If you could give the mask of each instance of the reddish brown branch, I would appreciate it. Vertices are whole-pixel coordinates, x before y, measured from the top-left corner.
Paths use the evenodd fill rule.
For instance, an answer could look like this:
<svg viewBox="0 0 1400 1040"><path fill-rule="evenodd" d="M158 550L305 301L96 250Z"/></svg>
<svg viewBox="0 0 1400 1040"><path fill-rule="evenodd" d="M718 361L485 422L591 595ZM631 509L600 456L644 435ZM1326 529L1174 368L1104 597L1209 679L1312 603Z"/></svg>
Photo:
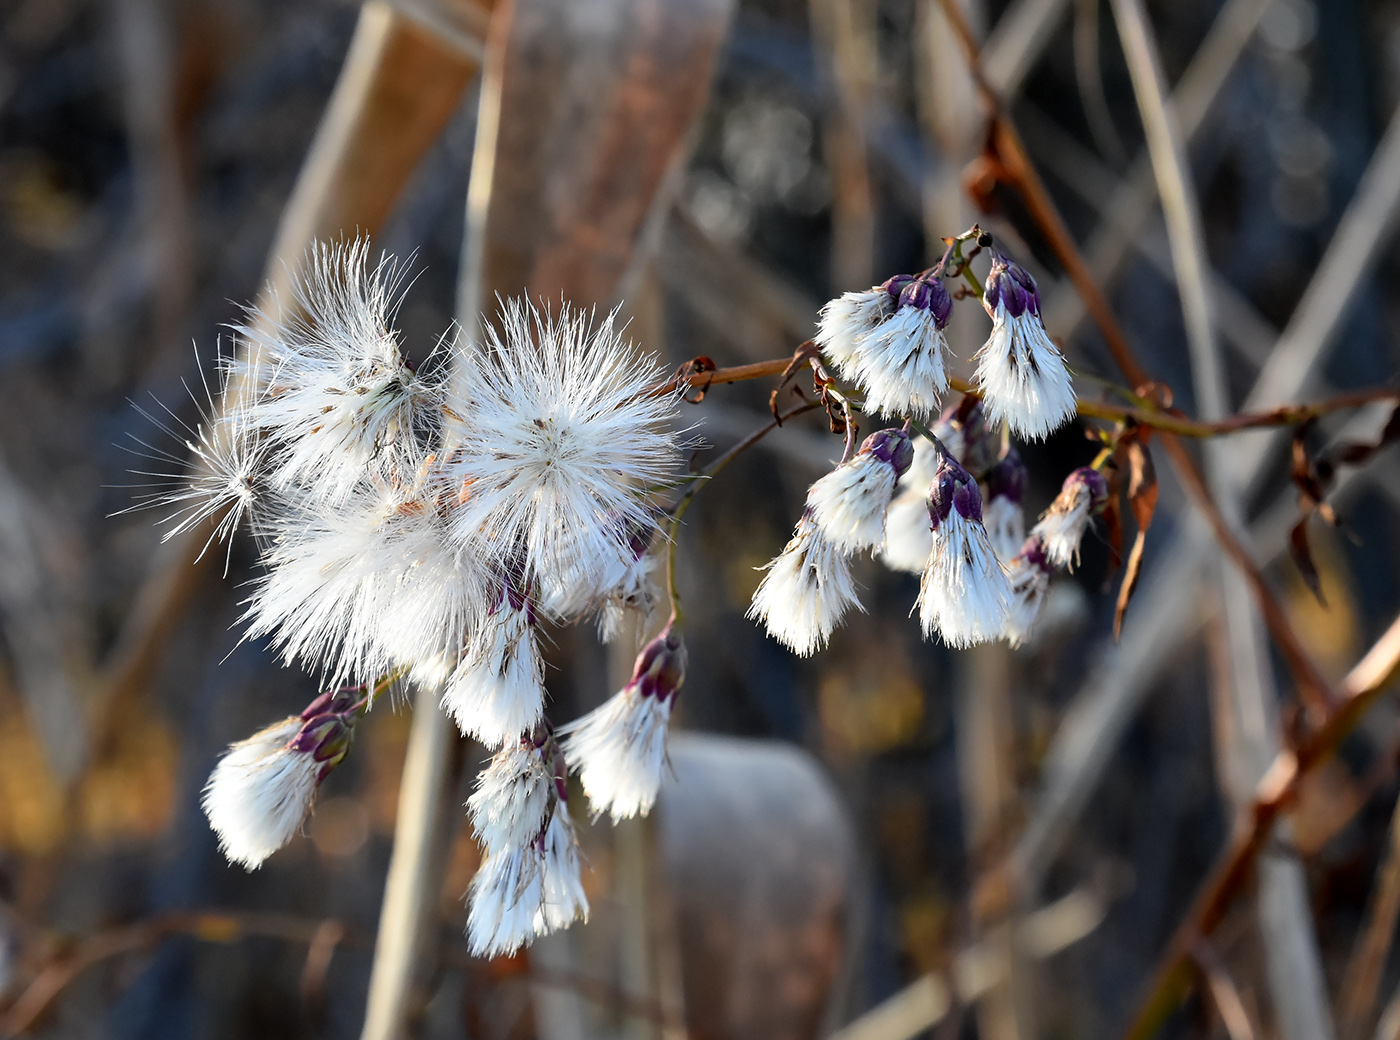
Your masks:
<svg viewBox="0 0 1400 1040"><path fill-rule="evenodd" d="M1281 751L1258 786L1254 805L1241 816L1229 846L1199 891L1189 913L1175 933L1157 969L1148 994L1126 1035L1127 1040L1147 1040L1179 1003L1190 985L1190 961L1195 942L1219 924L1235 895L1248 878L1256 856L1272 832L1272 824L1293 799L1301 777L1328 757L1400 671L1400 617L1343 680L1338 704L1317 729L1302 742L1296 751Z"/></svg>

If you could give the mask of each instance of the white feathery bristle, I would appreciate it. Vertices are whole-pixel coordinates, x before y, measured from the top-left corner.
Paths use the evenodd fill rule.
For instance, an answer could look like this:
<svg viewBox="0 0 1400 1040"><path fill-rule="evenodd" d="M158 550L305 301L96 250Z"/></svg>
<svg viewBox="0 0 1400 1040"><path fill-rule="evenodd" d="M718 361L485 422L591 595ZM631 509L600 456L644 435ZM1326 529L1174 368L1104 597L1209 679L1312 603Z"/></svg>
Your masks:
<svg viewBox="0 0 1400 1040"><path fill-rule="evenodd" d="M472 560L446 545L441 519L430 504L406 498L387 487L365 486L333 509L287 506L279 520L268 527L267 573L258 579L243 616L250 639L270 635L286 661L298 660L333 683L371 681L389 670L450 649L454 656L471 626L489 603L484 579Z"/></svg>
<svg viewBox="0 0 1400 1040"><path fill-rule="evenodd" d="M467 807L476 837L489 852L526 845L538 838L543 830L555 781L537 749L531 743L522 741L506 747L496 753L487 767L478 776L475 791L468 800Z"/></svg>
<svg viewBox="0 0 1400 1040"><path fill-rule="evenodd" d="M512 954L533 941L537 934L536 925L543 903L544 866L538 843L533 841L527 845L507 848L488 854L480 866L469 887L468 945L473 956L490 957Z"/></svg>
<svg viewBox="0 0 1400 1040"><path fill-rule="evenodd" d="M947 344L943 330L939 328L932 310L907 306L899 308L863 341L858 367L858 380L866 389L865 409L891 416L911 416L922 420L937 410L941 398L949 387L944 360Z"/></svg>
<svg viewBox="0 0 1400 1040"><path fill-rule="evenodd" d="M114 515L145 509L170 510L157 524L166 528L162 542L218 518L197 559L201 559L213 542L231 545L232 536L249 517L260 498L258 479L267 448L238 412L220 415L218 402L225 398L229 381L229 365L221 356L216 363L219 372L217 393L210 385L202 366L200 372L203 395L189 391L200 417L192 427L163 404L168 420L137 405L137 411L154 424L164 435L188 452L188 457L131 435L142 450L128 449L134 454L166 469L132 469L133 475L156 478L156 482L135 487L134 504Z"/></svg>
<svg viewBox="0 0 1400 1040"><path fill-rule="evenodd" d="M895 311L895 301L887 290L878 287L866 291L848 292L824 305L820 310L818 329L813 341L846 378L855 379L859 366L863 342L868 333Z"/></svg>
<svg viewBox="0 0 1400 1040"><path fill-rule="evenodd" d="M647 631L661 601L658 592L656 573L663 558L662 553L649 551L644 553L628 567L619 581L614 584L599 606L597 623L600 640L610 644L622 631L624 621L630 613L639 619L638 632Z"/></svg>
<svg viewBox="0 0 1400 1040"><path fill-rule="evenodd" d="M1050 339L1038 314L1030 309L1013 318L1007 313L1004 302L999 302L993 317L993 330L977 356L976 381L986 407L988 424L994 428L1004 420L1018 436L1029 439L1042 439L1076 415L1076 402L1072 382L1062 355Z"/></svg>
<svg viewBox="0 0 1400 1040"><path fill-rule="evenodd" d="M933 536L926 491L911 490L900 493L893 499L886 513L884 542L878 552L881 561L892 570L921 574L927 565L933 546Z"/></svg>
<svg viewBox="0 0 1400 1040"><path fill-rule="evenodd" d="M293 716L262 730L247 739L231 745L219 761L205 785L201 803L226 857L252 871L287 843L296 834L314 802L321 766L311 754L291 751L287 746L303 725L302 718Z"/></svg>
<svg viewBox="0 0 1400 1040"><path fill-rule="evenodd" d="M532 729L542 716L544 701L543 666L528 605L517 608L507 600L492 614L483 620L469 643L461 661L443 690L442 706L454 718L463 734L474 737L494 749Z"/></svg>
<svg viewBox="0 0 1400 1040"><path fill-rule="evenodd" d="M1072 569L1078 563L1080 544L1090 521L1092 504L1092 491L1084 484L1072 484L1063 490L1034 526L1031 533L1041 541L1047 558L1055 566Z"/></svg>
<svg viewBox="0 0 1400 1040"><path fill-rule="evenodd" d="M918 603L923 630L927 638L938 632L949 646L961 648L996 639L1002 634L1010 590L1002 565L992 548L985 528L979 521L966 519L954 507L933 533L933 549L923 573Z"/></svg>
<svg viewBox="0 0 1400 1040"><path fill-rule="evenodd" d="M799 521L794 535L780 555L767 565L767 572L754 595L746 616L765 621L767 633L801 656L809 656L826 645L830 635L850 607L862 608L856 595L846 555L829 540L809 517L804 515Z"/></svg>
<svg viewBox="0 0 1400 1040"><path fill-rule="evenodd" d="M629 685L595 710L561 730L565 760L577 772L594 813L608 812L614 821L649 813L658 792L666 757L666 741L674 696L644 696Z"/></svg>
<svg viewBox="0 0 1400 1040"><path fill-rule="evenodd" d="M897 478L891 463L866 452L860 452L853 458L819 479L809 489L807 500L814 522L834 546L848 554L882 544L885 534L885 519Z"/></svg>
<svg viewBox="0 0 1400 1040"><path fill-rule="evenodd" d="M367 470L388 449L411 447L416 416L432 419L439 394L437 386L419 377L405 359L389 323L399 279L396 265L386 257L372 270L368 267L369 240L361 239L347 245L319 245L314 248L309 272L296 288L299 306L295 317L282 321L275 312L261 315L240 330L249 342L249 359L241 370L257 393L240 403L239 412L250 425L267 434L274 445L273 481L283 488L336 502L348 495Z"/></svg>
<svg viewBox="0 0 1400 1040"><path fill-rule="evenodd" d="M556 800L550 820L542 839L544 885L542 906L535 922L537 933L542 934L567 927L580 918L586 921L589 913L589 905L582 883L577 838L564 800Z"/></svg>
<svg viewBox="0 0 1400 1040"><path fill-rule="evenodd" d="M470 907L467 931L471 953L478 956L495 956L513 953L539 936L569 926L576 918L588 919L589 905L582 886L577 842L565 802L556 799L549 821L542 834L527 844L490 852L482 863L469 888Z"/></svg>
<svg viewBox="0 0 1400 1040"><path fill-rule="evenodd" d="M632 535L655 527L646 487L667 481L679 460L671 424L679 396L652 392L665 378L654 357L639 357L614 329L612 315L593 326L591 315L563 308L557 319L513 300L506 304L500 329L490 328L485 350L466 349L472 378L449 399L443 438L454 449L442 468L453 504L452 533L465 549L504 562L524 557L531 577L552 596L588 600L606 593L617 564L633 561Z"/></svg>
<svg viewBox="0 0 1400 1040"><path fill-rule="evenodd" d="M1004 495L995 495L988 500L984 509L983 520L992 548L1003 562L1009 562L1019 553L1026 537L1024 515L1021 504Z"/></svg>
<svg viewBox="0 0 1400 1040"><path fill-rule="evenodd" d="M1011 559L1007 571L1011 593L1002 636L1014 647L1019 647L1030 638L1034 624L1037 619L1049 587L1051 574L1041 564L1023 554L1019 554Z"/></svg>

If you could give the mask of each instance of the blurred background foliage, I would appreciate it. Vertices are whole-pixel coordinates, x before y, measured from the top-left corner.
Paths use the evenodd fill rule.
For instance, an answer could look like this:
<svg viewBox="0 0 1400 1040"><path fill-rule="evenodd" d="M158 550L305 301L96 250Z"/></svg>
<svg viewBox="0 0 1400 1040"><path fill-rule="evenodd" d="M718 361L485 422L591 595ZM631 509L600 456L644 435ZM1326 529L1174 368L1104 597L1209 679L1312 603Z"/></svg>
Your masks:
<svg viewBox="0 0 1400 1040"><path fill-rule="evenodd" d="M6 0L0 8L0 869L0 1007L83 942L176 912L220 908L242 916L140 937L76 976L32 1030L39 1037L348 1037L358 1032L408 730L406 711L376 711L300 837L252 876L224 864L197 804L201 785L221 748L310 701L315 682L241 639L236 617L252 554L235 542L227 580L202 582L134 687L94 709L161 552L151 515L124 515L143 443L182 450L138 410L196 419L188 392L263 284L265 257L354 31L358 9L344 0ZM980 933L975 882L1022 834L1055 732L1105 653L1112 614L1106 547L1092 541L1072 578L1058 580L1033 645L955 654L921 641L907 613L916 579L861 565L866 606L815 660L797 660L742 617L763 565L784 543L808 485L841 450L816 420L799 421L736 463L692 511L680 545L692 664L679 711L684 728L796 743L820 759L849 813L859 855L836 1019L852 1017L929 971L946 971ZM928 264L971 218L963 187L977 187L977 107L956 42L927 0L740 0L651 261L628 302L634 336L675 363L704 354L724 365L781 356L808 335L822 300ZM1400 5L1384 0L1271 0L1208 111L1191 149L1212 260L1232 299L1228 370L1237 404L1306 287L1400 97ZM1110 1036L1123 1025L1156 957L1230 829L1219 640L1211 623L1161 667L1041 886L1045 904L1078 891L1090 907L1061 928L1015 984L1020 1027L957 1008L938 1036ZM1128 73L1107 6L1076 0L1051 22L1009 108L1078 241L1090 242L1143 140ZM1294 819L1326 982L1335 993L1364 917L1397 792L1398 713L1383 702L1305 790ZM1325 608L1281 558L1267 571L1310 651L1334 679L1387 627L1400 595L1400 478L1387 455L1344 504L1347 532L1315 532ZM411 259L414 280L397 318L408 350L422 358L451 320L476 119L474 85L404 190L374 245ZM457 940L477 852L462 826L443 887L445 967L421 1028L428 1037L546 1035L527 1009L529 961L470 963ZM1112 301L1146 363L1193 412L1190 372L1160 219L1153 217L1111 282ZM1393 380L1400 315L1400 253L1390 246L1366 275L1324 373L1342 389ZM610 692L607 657L586 628L555 632L549 683L561 720L593 707ZM994 188L988 226L1041 280L1048 313L1063 305L1058 267L1015 197ZM1211 0L1150 4L1170 81L1196 56L1222 5ZM1252 1017L1271 1022L1259 934L1239 907L1215 936ZM690 416L705 442L723 447L763 421L767 385L716 389ZM1095 450L1077 425L1027 449L1033 514ZM1165 473L1162 506L1148 541L1149 572L1181 534L1189 505ZM1078 321L1059 327L1077 368L1113 375L1102 341ZM1177 1036L1225 1035L1211 1003L1197 997L1171 1025ZM1293 502L1282 460L1246 506L1253 519ZM1009 14L1001 0L972 0L969 17L982 33ZM1191 602L1197 624L1219 612L1204 586ZM964 365L984 329L954 327ZM611 882L601 853L587 882L596 894ZM593 1003L622 1000L605 986Z"/></svg>

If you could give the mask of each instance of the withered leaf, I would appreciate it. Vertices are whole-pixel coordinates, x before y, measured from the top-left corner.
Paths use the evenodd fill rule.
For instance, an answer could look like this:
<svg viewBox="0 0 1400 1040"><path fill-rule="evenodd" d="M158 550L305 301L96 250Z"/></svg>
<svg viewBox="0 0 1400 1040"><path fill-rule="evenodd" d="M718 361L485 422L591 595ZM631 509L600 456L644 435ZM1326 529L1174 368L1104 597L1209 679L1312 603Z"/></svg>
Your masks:
<svg viewBox="0 0 1400 1040"><path fill-rule="evenodd" d="M1129 463L1128 499L1137 527L1134 543L1129 555L1115 608L1114 627L1114 641L1119 640L1123 618L1140 577L1147 532L1154 518L1159 489L1151 454L1144 442L1136 438L1128 442L1125 451Z"/></svg>

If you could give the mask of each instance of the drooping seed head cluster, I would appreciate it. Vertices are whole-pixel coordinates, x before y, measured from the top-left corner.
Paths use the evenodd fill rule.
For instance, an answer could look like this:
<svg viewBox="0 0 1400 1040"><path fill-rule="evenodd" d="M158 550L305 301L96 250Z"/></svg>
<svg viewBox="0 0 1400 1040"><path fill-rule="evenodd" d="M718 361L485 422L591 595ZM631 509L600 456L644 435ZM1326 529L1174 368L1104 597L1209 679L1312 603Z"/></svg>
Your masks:
<svg viewBox="0 0 1400 1040"><path fill-rule="evenodd" d="M470 944L478 953L505 953L586 913L560 749L546 718L540 626L600 612L605 630L643 601L661 514L653 496L677 474L676 394L654 392L666 380L655 359L637 354L607 317L510 301L479 343L450 338L421 367L408 360L391 325L398 282L393 264L370 265L364 243L317 249L293 300L254 314L241 329L239 359L222 363L217 396L188 440L196 458L190 478L150 490L148 504L169 506L176 532L217 518L219 539L251 526L263 565L245 605L246 638L268 638L284 658L360 693L355 703L288 719L230 748L209 780L204 806L229 858L253 868L292 837L312 807L318 785L346 751L355 723L391 678L413 681L438 699L463 732L499 750L469 807L487 856L472 890ZM637 771L633 762L610 767L605 756L632 753L637 731L649 769L664 756L665 725L684 665L665 694L643 696L653 718L643 726L630 716L578 728L575 767L594 777ZM632 783L605 794L596 808L618 816L647 809L656 794Z"/></svg>
<svg viewBox="0 0 1400 1040"><path fill-rule="evenodd" d="M1107 483L1092 467L1077 471L1027 539L1023 503L1030 475L1009 435L1040 440L1075 416L1076 404L1069 372L1044 327L1035 282L1025 269L995 251L980 299L993 324L988 340L979 352L973 393L943 411L926 437L909 431L934 412L949 386L943 359L953 298L942 282L952 247L942 263L922 274L897 276L868 291L847 293L823 307L814 342L837 371L864 393L864 410L907 420L903 429L881 430L867 439L860 451L812 484L792 541L768 566L748 611L777 639L804 657L823 647L850 607L860 608L850 568L851 555L870 548L888 567L921 575L917 607L924 634L959 648L1002 637L1016 645L1028 638L1056 566L1072 566L1088 524L1107 504Z"/></svg>

